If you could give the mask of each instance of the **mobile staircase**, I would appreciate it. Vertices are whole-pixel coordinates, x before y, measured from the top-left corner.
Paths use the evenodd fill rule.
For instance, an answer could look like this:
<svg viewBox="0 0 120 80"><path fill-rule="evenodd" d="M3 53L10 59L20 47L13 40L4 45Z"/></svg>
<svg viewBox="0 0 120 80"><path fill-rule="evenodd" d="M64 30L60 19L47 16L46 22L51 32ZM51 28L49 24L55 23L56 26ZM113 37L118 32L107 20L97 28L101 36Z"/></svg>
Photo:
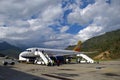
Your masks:
<svg viewBox="0 0 120 80"><path fill-rule="evenodd" d="M77 54L78 57L81 57L85 59L87 63L94 63L94 60L87 56L88 55L82 54Z"/></svg>
<svg viewBox="0 0 120 80"><path fill-rule="evenodd" d="M41 58L37 61L35 62L38 64L43 64L48 65L52 64L52 61L48 55L42 51L35 51L35 55L39 55L40 57Z"/></svg>

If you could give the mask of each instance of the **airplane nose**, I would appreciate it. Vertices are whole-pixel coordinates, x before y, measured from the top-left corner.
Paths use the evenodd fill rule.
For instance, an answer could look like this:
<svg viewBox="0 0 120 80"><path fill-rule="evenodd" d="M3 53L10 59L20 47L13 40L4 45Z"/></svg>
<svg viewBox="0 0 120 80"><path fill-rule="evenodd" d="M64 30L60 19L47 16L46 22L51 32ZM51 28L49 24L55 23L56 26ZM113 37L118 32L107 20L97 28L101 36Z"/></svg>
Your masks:
<svg viewBox="0 0 120 80"><path fill-rule="evenodd" d="M32 57L37 56L32 52L22 52L20 55L23 57Z"/></svg>
<svg viewBox="0 0 120 80"><path fill-rule="evenodd" d="M27 52L23 52L19 55L23 56L27 56L29 54Z"/></svg>

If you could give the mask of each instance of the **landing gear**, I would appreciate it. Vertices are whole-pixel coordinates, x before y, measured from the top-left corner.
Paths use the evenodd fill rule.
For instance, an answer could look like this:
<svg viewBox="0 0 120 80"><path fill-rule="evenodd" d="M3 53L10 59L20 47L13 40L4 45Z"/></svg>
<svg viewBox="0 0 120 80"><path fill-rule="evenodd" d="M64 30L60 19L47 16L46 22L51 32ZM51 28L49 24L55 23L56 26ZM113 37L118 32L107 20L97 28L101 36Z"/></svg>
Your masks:
<svg viewBox="0 0 120 80"><path fill-rule="evenodd" d="M7 66L5 65L9 64L7 62L3 62L3 65Z"/></svg>

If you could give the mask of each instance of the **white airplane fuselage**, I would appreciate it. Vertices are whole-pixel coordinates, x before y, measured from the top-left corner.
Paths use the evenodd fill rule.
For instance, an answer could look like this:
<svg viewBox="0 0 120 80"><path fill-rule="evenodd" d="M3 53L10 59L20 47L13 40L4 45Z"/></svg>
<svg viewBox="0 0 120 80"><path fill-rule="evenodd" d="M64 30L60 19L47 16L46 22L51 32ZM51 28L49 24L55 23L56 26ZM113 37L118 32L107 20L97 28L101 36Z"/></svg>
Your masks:
<svg viewBox="0 0 120 80"><path fill-rule="evenodd" d="M52 61L50 57L52 56L56 57L61 56L69 56L73 55L80 56L84 58L85 58L86 62L89 63L94 63L94 60L93 60L86 55L81 52L74 51L70 50L63 50L53 49L39 48L30 48L26 49L26 51L21 52L19 56L19 60L22 61L26 61L27 62L32 61L38 63L43 63L44 62L47 66L48 63L52 63ZM38 60L40 57L41 61Z"/></svg>

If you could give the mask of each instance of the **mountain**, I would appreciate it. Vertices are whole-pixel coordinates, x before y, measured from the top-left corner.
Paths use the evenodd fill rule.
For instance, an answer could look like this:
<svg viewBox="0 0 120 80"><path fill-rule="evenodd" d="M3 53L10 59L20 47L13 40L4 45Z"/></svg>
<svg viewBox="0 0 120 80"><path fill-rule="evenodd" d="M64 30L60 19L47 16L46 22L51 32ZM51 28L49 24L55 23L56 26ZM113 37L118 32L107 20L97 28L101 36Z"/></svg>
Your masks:
<svg viewBox="0 0 120 80"><path fill-rule="evenodd" d="M90 51L90 52L94 51L96 53L93 53L87 54L93 58L98 59L103 59L107 60L108 58L104 56L108 55L109 57L109 59L116 59L120 58L120 29L115 31L105 33L105 34L91 38L92 39L89 39L82 43L82 46L81 51ZM75 46L69 46L67 49L74 47ZM107 51L107 55L106 53Z"/></svg>
<svg viewBox="0 0 120 80"><path fill-rule="evenodd" d="M0 56L8 56L18 58L19 54L21 51L21 49L6 42L0 42Z"/></svg>

